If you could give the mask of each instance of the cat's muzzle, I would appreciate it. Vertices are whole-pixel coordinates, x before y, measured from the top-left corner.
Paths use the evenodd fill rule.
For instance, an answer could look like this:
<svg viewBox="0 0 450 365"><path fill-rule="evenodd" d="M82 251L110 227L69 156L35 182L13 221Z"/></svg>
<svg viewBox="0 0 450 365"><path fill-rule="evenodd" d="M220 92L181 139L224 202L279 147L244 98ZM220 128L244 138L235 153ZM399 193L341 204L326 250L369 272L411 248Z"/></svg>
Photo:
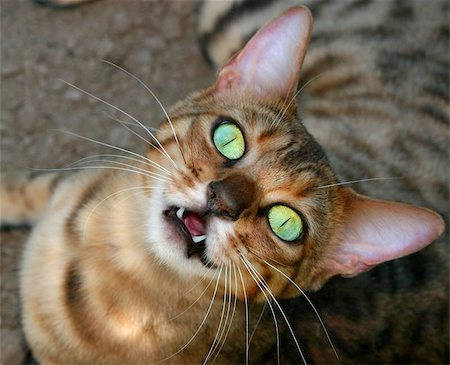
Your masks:
<svg viewBox="0 0 450 365"><path fill-rule="evenodd" d="M164 215L173 223L184 238L187 248L186 254L188 258L198 257L204 266L211 268L215 266L208 260L206 253L206 234L205 230L206 224L205 222L207 211L202 214L179 207L172 207L164 212Z"/></svg>

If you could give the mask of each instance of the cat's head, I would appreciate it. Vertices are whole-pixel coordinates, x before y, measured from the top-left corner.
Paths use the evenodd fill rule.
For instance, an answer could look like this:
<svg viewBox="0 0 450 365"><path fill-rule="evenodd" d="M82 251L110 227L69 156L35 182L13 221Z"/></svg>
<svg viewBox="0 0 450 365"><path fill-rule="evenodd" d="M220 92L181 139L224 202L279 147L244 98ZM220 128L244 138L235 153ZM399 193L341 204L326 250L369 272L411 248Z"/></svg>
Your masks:
<svg viewBox="0 0 450 365"><path fill-rule="evenodd" d="M296 282L303 289L319 288L329 277L336 275L353 276L383 262L420 250L442 233L443 221L438 215L429 210L398 203L375 200L359 195L349 188L340 186L323 150L306 130L297 116L295 93L311 30L312 20L310 12L305 7L296 7L289 10L261 29L250 41L243 50L222 67L213 86L177 104L170 113L170 121L165 121L158 136L162 146L148 150L148 157L160 165L151 170L165 177L157 181L149 180L149 184L160 186L151 195L148 231L151 249L157 258L183 276L212 275L225 266L239 268L249 296L256 297L260 291L253 279L260 279L258 273L267 280L274 294L287 297L299 294L280 271Z"/></svg>

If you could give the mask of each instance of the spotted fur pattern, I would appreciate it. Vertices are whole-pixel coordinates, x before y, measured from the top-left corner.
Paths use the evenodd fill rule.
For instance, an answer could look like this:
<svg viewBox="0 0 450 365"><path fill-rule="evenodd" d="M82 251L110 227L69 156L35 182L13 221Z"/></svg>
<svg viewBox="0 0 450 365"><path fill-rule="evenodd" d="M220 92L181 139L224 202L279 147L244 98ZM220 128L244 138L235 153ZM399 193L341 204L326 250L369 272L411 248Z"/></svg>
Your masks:
<svg viewBox="0 0 450 365"><path fill-rule="evenodd" d="M310 8L314 17L314 29L300 80L299 111L308 129L325 149L333 167L342 181L376 177L401 177L401 179L355 185L356 190L374 197L392 199L434 208L448 221L449 185L448 165L449 127L449 3L445 1L319 1L301 1ZM412 257L390 262L352 280L335 279L312 297L332 327L332 336L339 344L341 360L351 363L446 363L449 357L448 270L448 230L438 243ZM200 11L199 34L205 55L214 64L220 64L236 51L274 12L297 1L248 1L216 4L206 0ZM333 354L326 342L316 330L316 323L306 304L299 301L287 305L297 323L297 329L309 352L311 362L333 362ZM287 356L293 363L298 356L292 341L286 336Z"/></svg>
<svg viewBox="0 0 450 365"><path fill-rule="evenodd" d="M30 177L24 186L30 193L2 185L6 197L18 193L22 212L14 222L39 219L27 245L22 268L22 294L25 332L36 357L45 364L73 363L146 364L167 358L169 363L191 364L203 361L217 332L227 286L232 283L233 298L252 300L251 317L256 319L266 298L238 256L244 254L268 284L277 298L290 298L299 294L293 286L264 262L269 261L304 289L319 289L330 276L324 264L329 247L339 244L347 215L358 196L350 189L339 186L321 187L352 179L402 175L400 180L361 185L359 191L378 198L398 200L431 208L447 217L448 175L443 172L448 128L442 86L423 79L410 86L420 59L397 47L395 53L411 64L411 77L395 78L403 64L400 57L383 57L383 45L391 52L390 39L400 36L393 32L383 32L381 25L363 23L370 35L372 31L386 41L364 37L364 29L351 31L351 18L341 30L327 29L324 15L322 28L318 26L303 68L302 84L324 71L328 71L300 93L299 113L304 123L300 122L296 105L287 106L285 99L258 95L245 91L220 91L221 82L175 105L169 115L177 135L166 120L157 136L172 161L156 148L150 148L145 157L158 164L131 163L136 174L112 169L82 172L65 177L35 177L47 181L41 187ZM448 354L448 317L447 234L439 241L417 255L385 264L352 280L334 279L314 296L343 362L443 362ZM206 268L196 259L186 260L184 247L177 243L179 235L164 219L162 212L173 204L199 211L205 210L207 184L235 174L245 175L255 186L252 202L233 223L218 217L209 217L206 255L217 268ZM302 298L281 303L292 322L308 362L328 363L336 360L311 310ZM301 245L283 245L272 236L264 217L264 209L275 200L297 207L307 218L307 236ZM237 121L244 133L247 145L246 158L232 166L218 154L211 141L211 127L220 116ZM336 5L320 0L311 8L320 25L322 14L347 16L373 5L374 23L383 20L388 8L395 19L407 17L408 11L397 9L406 3L370 2L364 6L355 1ZM238 304L227 341L218 356L217 362L238 363L245 359L244 307ZM265 314L252 342L252 362L276 362L275 338L269 312ZM300 358L287 328L282 328L282 362L298 362ZM443 53L436 51L437 60L430 56L430 72L442 73ZM200 337L179 352L196 331L208 308L209 314ZM12 206L17 203L2 199L6 204L2 209L4 222L13 221ZM42 197L39 212L31 211L25 201L28 196ZM176 317L203 293L195 309ZM357 34L356 39L340 40L339 31ZM437 215L423 209L424 218L438 220ZM237 270L224 265L231 260L243 275L240 282ZM218 299L209 307L210 298L216 294ZM194 280L204 277L191 291ZM397 31L409 39L402 26ZM374 56L373 44L381 45ZM220 281L213 278L222 269Z"/></svg>

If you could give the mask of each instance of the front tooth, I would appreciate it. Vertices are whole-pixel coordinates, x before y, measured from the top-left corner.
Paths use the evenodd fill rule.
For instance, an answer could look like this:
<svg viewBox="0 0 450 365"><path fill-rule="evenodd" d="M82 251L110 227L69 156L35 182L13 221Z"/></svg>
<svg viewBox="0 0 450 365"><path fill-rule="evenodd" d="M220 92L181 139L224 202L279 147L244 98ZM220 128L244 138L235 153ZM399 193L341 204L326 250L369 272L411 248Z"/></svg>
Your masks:
<svg viewBox="0 0 450 365"><path fill-rule="evenodd" d="M183 219L184 211L185 213L185 208L179 208L177 212L176 213L176 217L177 215L178 219L182 220Z"/></svg>
<svg viewBox="0 0 450 365"><path fill-rule="evenodd" d="M206 235L200 235L198 236L192 236L192 239L194 243L198 243L206 239Z"/></svg>

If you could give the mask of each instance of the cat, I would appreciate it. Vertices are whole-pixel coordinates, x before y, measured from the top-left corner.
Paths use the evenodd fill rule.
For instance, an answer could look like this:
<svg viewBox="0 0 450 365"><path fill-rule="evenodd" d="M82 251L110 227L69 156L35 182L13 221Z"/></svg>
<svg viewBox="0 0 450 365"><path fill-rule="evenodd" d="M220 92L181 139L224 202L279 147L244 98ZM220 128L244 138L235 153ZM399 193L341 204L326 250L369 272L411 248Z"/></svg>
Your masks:
<svg viewBox="0 0 450 365"><path fill-rule="evenodd" d="M272 312L285 306L296 332L309 328L306 310L298 311L303 299L280 304L271 297L288 298L301 294L285 274L304 290L317 290L333 275L353 276L376 265L421 249L442 233L444 227L441 217L427 209L367 198L340 184L323 150L298 120L294 97L311 30L311 16L306 8L298 7L289 10L258 32L241 52L222 67L213 86L175 105L157 136L146 156L113 164L103 171L90 171L68 175L52 174L30 176L25 184L2 190L2 205L14 194L23 193L1 209L3 222L18 223L34 220L45 210L34 229L25 253L22 274L22 291L25 331L37 358L44 363L152 363L168 357L173 363L197 363L207 358L229 363L246 362L246 303L257 302L249 308L253 319L267 298ZM367 337L355 324L362 318L357 306L343 308L351 314L326 318L342 361L361 362L365 359L407 359L404 347L369 354L362 348ZM331 361L326 356L331 347L312 331L299 337L300 345L282 346L282 358L287 362L300 362L305 355L315 362ZM270 314L263 317L253 338L251 350L252 361L276 361L276 332L272 330ZM343 284L335 280L320 291L318 299L332 301L335 294L353 285L353 292L377 286L369 274L384 276L377 269ZM444 359L446 348L437 348L414 359ZM446 252L442 241L425 250L439 264L438 252ZM399 293L398 300L419 303L409 293ZM199 327L203 338L183 347L196 332ZM201 293L205 293L190 310L180 315ZM124 189L133 194L122 199L118 193ZM290 329L286 328L281 339L289 341ZM331 162L337 147L329 143ZM234 320L230 322L231 306L236 309ZM340 310L341 303L331 303L330 308ZM220 347L229 331L229 340ZM325 292L332 284L334 293ZM195 283L202 275L208 279ZM357 298L367 300L359 291ZM263 291L268 284L272 292ZM351 338L346 344L340 338ZM233 263L228 267L225 257Z"/></svg>

